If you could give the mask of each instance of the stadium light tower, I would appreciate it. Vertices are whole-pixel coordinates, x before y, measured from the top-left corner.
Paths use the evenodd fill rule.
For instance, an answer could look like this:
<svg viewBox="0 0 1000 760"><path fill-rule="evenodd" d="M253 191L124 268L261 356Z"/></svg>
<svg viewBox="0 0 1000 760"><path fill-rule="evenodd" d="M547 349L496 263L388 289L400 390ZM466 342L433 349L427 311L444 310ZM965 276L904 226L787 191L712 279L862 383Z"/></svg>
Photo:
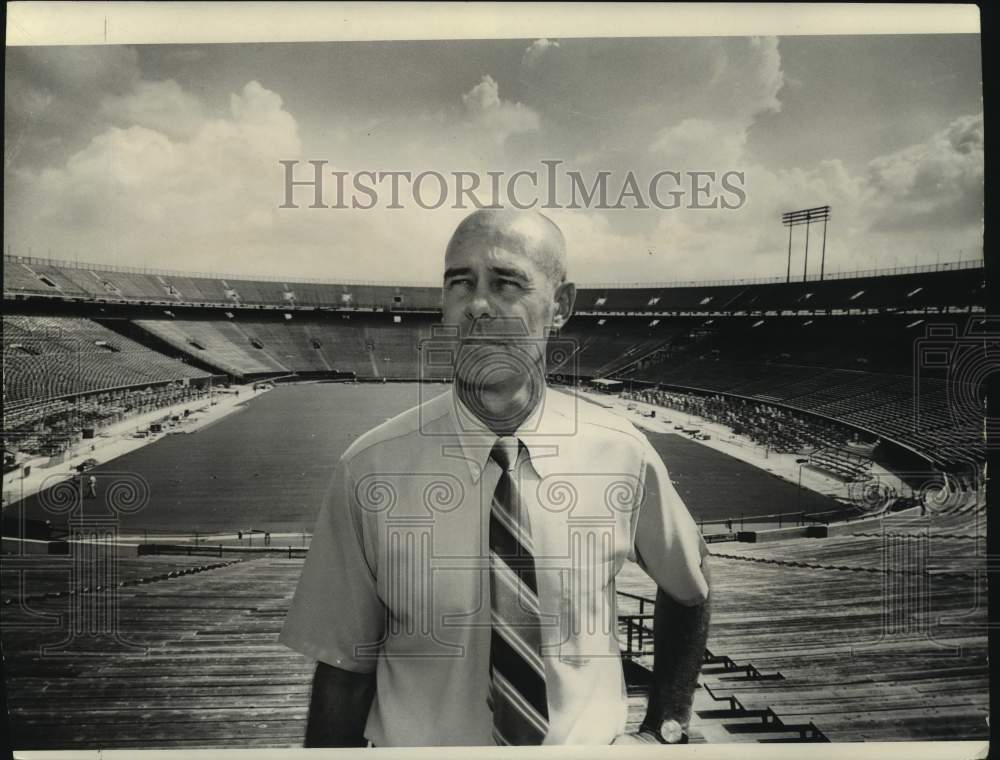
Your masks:
<svg viewBox="0 0 1000 760"><path fill-rule="evenodd" d="M808 250L809 240L809 227L814 222L823 221L823 239L820 275L819 280L823 280L825 264L825 251L827 224L830 214L830 205L782 213L782 223L789 228L788 261L786 276L786 282L790 282L790 271L792 247L792 227L800 225L806 225L806 229L803 282L807 279Z"/></svg>

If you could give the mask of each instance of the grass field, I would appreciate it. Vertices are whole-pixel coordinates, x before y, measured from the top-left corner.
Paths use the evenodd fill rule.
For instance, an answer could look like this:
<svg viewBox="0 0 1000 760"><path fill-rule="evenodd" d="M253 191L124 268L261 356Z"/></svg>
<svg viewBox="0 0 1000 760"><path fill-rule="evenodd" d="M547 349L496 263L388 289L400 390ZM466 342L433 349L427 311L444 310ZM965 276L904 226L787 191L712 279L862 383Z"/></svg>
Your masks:
<svg viewBox="0 0 1000 760"><path fill-rule="evenodd" d="M819 512L837 509L840 505L837 501L804 488L800 496L798 486L766 471L677 434L663 434L646 431L647 436L667 466L673 483L696 520L738 519L742 513L747 518L784 512Z"/></svg>
<svg viewBox="0 0 1000 760"><path fill-rule="evenodd" d="M310 532L334 463L355 438L377 424L420 402L421 392L416 384L305 384L278 388L248 403L244 409L196 433L171 435L93 470L101 483L101 474L132 473L141 475L149 485L149 502L141 511L123 517L118 530L125 534L143 531L190 533L256 529L277 532ZM755 467L677 435L647 433L665 461L678 490L696 519L710 520L797 510L797 487ZM802 491L802 510L818 511L836 508L836 502L814 493ZM45 511L36 496L25 504L25 516L59 523L64 519ZM445 384L425 387L422 396L427 399L447 389Z"/></svg>

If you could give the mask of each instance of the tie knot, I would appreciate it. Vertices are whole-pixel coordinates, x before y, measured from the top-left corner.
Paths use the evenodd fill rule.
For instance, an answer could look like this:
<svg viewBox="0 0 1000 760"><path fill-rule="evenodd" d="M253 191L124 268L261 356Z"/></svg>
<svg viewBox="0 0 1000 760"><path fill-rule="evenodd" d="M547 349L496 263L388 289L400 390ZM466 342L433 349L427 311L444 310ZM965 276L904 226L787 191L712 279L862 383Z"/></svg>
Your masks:
<svg viewBox="0 0 1000 760"><path fill-rule="evenodd" d="M495 443L490 456L503 470L508 472L512 470L516 461L519 450L520 443L518 438L514 436L501 436Z"/></svg>

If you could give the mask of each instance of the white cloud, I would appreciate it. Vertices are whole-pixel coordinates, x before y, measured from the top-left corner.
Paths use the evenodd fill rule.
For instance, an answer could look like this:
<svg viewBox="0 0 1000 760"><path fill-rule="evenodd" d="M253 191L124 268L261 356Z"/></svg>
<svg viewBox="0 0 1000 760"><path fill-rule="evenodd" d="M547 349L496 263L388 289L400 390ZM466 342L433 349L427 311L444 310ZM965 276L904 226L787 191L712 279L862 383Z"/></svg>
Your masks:
<svg viewBox="0 0 1000 760"><path fill-rule="evenodd" d="M873 160L869 165L867 177L879 229L949 225L976 222L982 215L984 167L984 139L982 114L960 117L926 141Z"/></svg>
<svg viewBox="0 0 1000 760"><path fill-rule="evenodd" d="M500 98L498 83L490 76L485 74L477 85L461 97L469 118L475 126L490 134L495 142L502 143L513 134L528 132L539 129L540 123L539 115L532 109L520 103L504 101Z"/></svg>
<svg viewBox="0 0 1000 760"><path fill-rule="evenodd" d="M711 73L705 85L705 93L708 99L705 106L706 116L748 124L757 115L768 112L778 112L781 108L779 94L785 83L778 38L772 37L757 37L734 40L719 40L714 43L714 55L710 63Z"/></svg>
<svg viewBox="0 0 1000 760"><path fill-rule="evenodd" d="M725 171L738 168L743 158L747 139L747 131L742 125L713 122L705 119L684 119L679 124L660 130L650 148L665 166L691 169Z"/></svg>
<svg viewBox="0 0 1000 760"><path fill-rule="evenodd" d="M204 109L200 100L182 89L178 83L172 80L154 81L139 80L131 91L126 94L106 96L100 106L105 116L114 123L143 126L176 137L191 137L204 120Z"/></svg>
<svg viewBox="0 0 1000 760"><path fill-rule="evenodd" d="M536 40L526 49L522 59L522 66L526 68L530 68L537 64L548 51L559 47L559 42L557 41L542 38Z"/></svg>
<svg viewBox="0 0 1000 760"><path fill-rule="evenodd" d="M499 88L495 80L490 75L484 75L480 82L468 92L462 95L462 101L470 112L474 114L484 113L500 108Z"/></svg>
<svg viewBox="0 0 1000 760"><path fill-rule="evenodd" d="M167 265L178 261L202 270L213 257L229 269L242 244L255 245L249 236L275 217L277 203L281 202L282 175L277 160L300 157L301 149L295 120L282 107L281 98L252 81L232 97L228 117L196 120L190 112L189 138L183 139L141 124L106 129L58 169L21 170L16 179L28 188L19 213L13 216L16 228L42 238L48 247L106 261L110 251L122 251L135 263ZM150 93L172 93L166 103L189 103L191 97L172 88L137 88L132 103L134 114L164 116L164 109L137 107L159 102Z"/></svg>
<svg viewBox="0 0 1000 760"><path fill-rule="evenodd" d="M784 74L782 69L777 37L766 37L764 38L752 38L749 42L754 58L756 89L748 93L751 102L756 104L754 114L770 111L776 112L780 111L781 105L778 95L784 84Z"/></svg>
<svg viewBox="0 0 1000 760"><path fill-rule="evenodd" d="M712 72L705 88L705 102L701 109L705 113L695 116L687 116L677 123L667 125L657 132L650 147L657 156L675 166L724 170L736 167L743 158L750 128L760 114L780 111L781 105L778 95L784 84L784 80L777 38L769 37L740 40L735 52L730 45L716 44L712 64Z"/></svg>
<svg viewBox="0 0 1000 760"><path fill-rule="evenodd" d="M564 227L571 254L571 269L585 281L678 281L785 275L787 264L788 230L779 223L782 211L821 205L833 207L826 243L825 271L868 269L980 256L983 182L982 115L961 117L923 142L872 160L866 172L851 172L840 159L823 160L810 167L776 170L748 161L739 131L730 131L706 121L690 120L660 133L661 148L680 156L688 145L702 157L716 144L715 154L745 168L746 205L737 210L701 210L681 208L661 212L653 230L624 234L616 231L609 221L615 212L554 211L550 214ZM805 228L794 229L791 269L793 279L803 275ZM822 248L822 226L811 228L808 264L810 275L819 271Z"/></svg>
<svg viewBox="0 0 1000 760"><path fill-rule="evenodd" d="M524 104L503 99L497 82L492 76L483 75L479 81L449 104L435 111L421 113L403 118L385 119L379 123L377 132L356 140L349 155L344 156L351 166L385 169L433 169L437 171L482 171L509 168L518 162L512 144L516 139L539 135L542 131L542 121L538 112Z"/></svg>

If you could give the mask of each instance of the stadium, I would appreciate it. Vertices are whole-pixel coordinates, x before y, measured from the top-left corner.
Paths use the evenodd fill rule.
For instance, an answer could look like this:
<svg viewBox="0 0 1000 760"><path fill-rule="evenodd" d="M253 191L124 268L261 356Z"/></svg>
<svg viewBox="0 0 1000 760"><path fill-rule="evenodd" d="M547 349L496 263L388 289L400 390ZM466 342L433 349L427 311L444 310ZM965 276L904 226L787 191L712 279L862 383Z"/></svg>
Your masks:
<svg viewBox="0 0 1000 760"><path fill-rule="evenodd" d="M451 369L432 357L441 293L438 284L314 281L137 268L5 255L3 280L4 440L3 511L3 648L10 729L17 749L301 746L313 664L277 643L331 466L357 435L447 387ZM692 742L723 743L988 739L984 398L988 343L1000 327L985 316L984 266L977 260L809 277L679 283L581 284L570 325L550 341L547 369L552 387L623 415L648 435L713 551L713 620L690 725ZM652 662L653 584L629 567L617 580L618 627L634 725L640 721Z"/></svg>

